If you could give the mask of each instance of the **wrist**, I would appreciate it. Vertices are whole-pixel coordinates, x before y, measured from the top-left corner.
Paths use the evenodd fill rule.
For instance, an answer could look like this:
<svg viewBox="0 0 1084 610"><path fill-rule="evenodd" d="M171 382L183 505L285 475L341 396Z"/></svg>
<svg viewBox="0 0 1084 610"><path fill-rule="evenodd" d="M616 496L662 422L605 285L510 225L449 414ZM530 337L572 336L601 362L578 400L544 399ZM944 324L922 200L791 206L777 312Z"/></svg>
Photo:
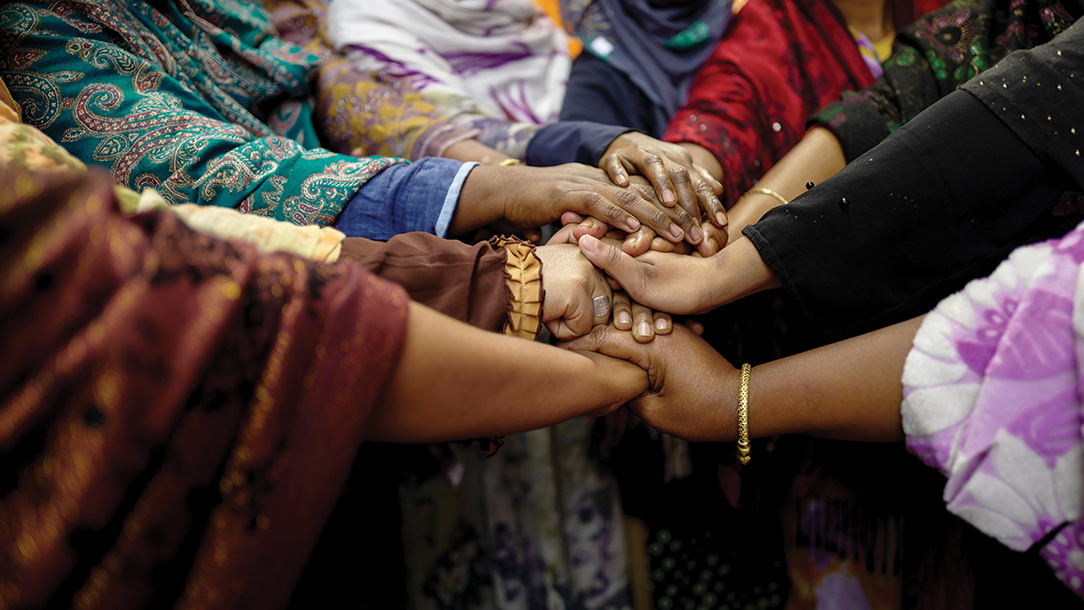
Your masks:
<svg viewBox="0 0 1084 610"><path fill-rule="evenodd" d="M503 219L505 215L506 198L504 194L508 187L506 174L517 169L492 165L481 165L473 168L463 184L455 212L448 230L448 236L459 235Z"/></svg>
<svg viewBox="0 0 1084 610"><path fill-rule="evenodd" d="M629 145L635 145L632 134L640 133L633 130L628 130L612 140L607 146L603 153L602 157L615 153L619 149Z"/></svg>
<svg viewBox="0 0 1084 610"><path fill-rule="evenodd" d="M709 301L706 305L711 309L727 304L754 293L781 286L779 281L762 259L753 243L743 235L735 242L730 244L717 254L704 260L708 261L713 268L706 275L709 279Z"/></svg>

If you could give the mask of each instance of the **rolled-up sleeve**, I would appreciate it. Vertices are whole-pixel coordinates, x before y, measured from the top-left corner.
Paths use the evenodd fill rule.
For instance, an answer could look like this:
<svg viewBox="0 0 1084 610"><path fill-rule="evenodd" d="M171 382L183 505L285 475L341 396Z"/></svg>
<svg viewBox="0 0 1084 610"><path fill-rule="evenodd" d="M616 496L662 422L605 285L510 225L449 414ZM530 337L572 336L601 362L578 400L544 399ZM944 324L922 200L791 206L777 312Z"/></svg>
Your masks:
<svg viewBox="0 0 1084 610"><path fill-rule="evenodd" d="M377 175L363 186L346 206L334 226L348 236L380 240L386 240L403 233L419 231L445 237L455 212L463 184L477 163L462 163L448 159L427 158L415 163L393 166Z"/></svg>

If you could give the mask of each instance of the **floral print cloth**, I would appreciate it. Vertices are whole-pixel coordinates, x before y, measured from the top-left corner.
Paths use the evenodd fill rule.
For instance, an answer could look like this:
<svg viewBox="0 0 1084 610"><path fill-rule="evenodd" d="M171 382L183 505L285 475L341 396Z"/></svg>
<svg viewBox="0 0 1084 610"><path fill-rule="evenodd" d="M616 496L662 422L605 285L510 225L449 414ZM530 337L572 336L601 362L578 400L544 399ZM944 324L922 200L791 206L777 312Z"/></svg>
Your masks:
<svg viewBox="0 0 1084 610"><path fill-rule="evenodd" d="M920 112L976 75L989 69L1012 51L1032 48L1047 42L1070 27L1084 12L1084 4L1078 0L956 0L937 10L929 13L899 32L893 47L893 55L884 62L884 76L871 86L857 92L845 94L841 99L826 106L813 117L812 122L830 129L837 135L848 163L859 157Z"/></svg>
<svg viewBox="0 0 1084 610"><path fill-rule="evenodd" d="M369 154L417 159L429 156L442 156L448 146L478 134L474 131L454 126L422 95L404 78L358 70L344 58L334 54L327 30L327 8L330 0L263 0L263 4L269 11L281 37L326 58L317 76L316 89L316 112L324 135L333 149L340 153L351 154L357 149Z"/></svg>
<svg viewBox="0 0 1084 610"><path fill-rule="evenodd" d="M409 78L413 85L428 95L438 94L471 99L495 116L524 123L543 124L556 119L563 100L571 62L567 46L567 35L530 0L336 0L329 9L329 30L336 47L363 70L382 71Z"/></svg>
<svg viewBox="0 0 1084 610"><path fill-rule="evenodd" d="M510 156L524 159L528 143L540 125L556 120L563 100L571 64L567 43L569 37L530 0L358 0L337 0L330 8L329 30L337 50L345 55L359 70L376 72L391 80L405 79L458 128L473 131L480 142Z"/></svg>
<svg viewBox="0 0 1084 610"><path fill-rule="evenodd" d="M0 8L0 74L24 109L24 119L61 144L84 163L108 166L116 183L138 191L152 186L171 204L192 203L225 206L299 224L330 225L365 181L401 159L381 157L359 159L320 149L311 111L309 79L321 58L275 37L268 13L252 0L169 0L159 3L73 0L66 2L9 3Z"/></svg>
<svg viewBox="0 0 1084 610"><path fill-rule="evenodd" d="M632 610L619 496L612 473L588 450L592 421L579 418L544 429L505 437L504 447L492 457L486 458L474 447L451 447L458 465L451 473L407 482L400 489L410 605L414 610Z"/></svg>
<svg viewBox="0 0 1084 610"><path fill-rule="evenodd" d="M973 281L962 291L944 300L924 320L902 374L905 394L902 411L908 446L921 460L948 476L943 496L949 510L1014 550L1037 552L1068 587L1084 598L1084 523L1080 516L1084 495L1084 387L1081 380L1084 355L1084 223L1062 238L1017 249L989 278Z"/></svg>

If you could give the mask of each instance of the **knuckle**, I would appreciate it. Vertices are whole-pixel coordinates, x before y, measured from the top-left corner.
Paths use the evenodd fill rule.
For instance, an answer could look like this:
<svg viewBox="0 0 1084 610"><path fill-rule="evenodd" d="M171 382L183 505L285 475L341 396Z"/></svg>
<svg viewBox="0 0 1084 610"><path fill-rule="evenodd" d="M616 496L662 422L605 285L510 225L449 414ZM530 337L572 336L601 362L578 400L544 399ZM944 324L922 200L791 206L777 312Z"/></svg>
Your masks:
<svg viewBox="0 0 1084 610"><path fill-rule="evenodd" d="M626 218L627 214L622 209L617 206L607 202L600 211L600 215L603 216L605 221L611 226L618 225Z"/></svg>
<svg viewBox="0 0 1084 610"><path fill-rule="evenodd" d="M712 199L717 199L713 189L711 185L703 181L699 181L696 187L696 192L700 195L707 198Z"/></svg>
<svg viewBox="0 0 1084 610"><path fill-rule="evenodd" d="M676 165L671 168L670 175L672 180L676 183L686 184L690 182L691 180L690 174L684 166L680 165Z"/></svg>
<svg viewBox="0 0 1084 610"><path fill-rule="evenodd" d="M611 247L606 249L605 254L605 258L611 263L619 263L621 259L621 254L620 249Z"/></svg>
<svg viewBox="0 0 1084 610"><path fill-rule="evenodd" d="M616 192L616 197L623 206L628 207L634 207L640 198L635 189L624 189Z"/></svg>
<svg viewBox="0 0 1084 610"><path fill-rule="evenodd" d="M661 229L669 226L671 220L670 216L665 212L654 207L651 214L652 223ZM661 231L665 233L669 231Z"/></svg>
<svg viewBox="0 0 1084 610"><path fill-rule="evenodd" d="M653 153L646 153L643 158L644 165L654 168L661 168L663 164L662 158Z"/></svg>

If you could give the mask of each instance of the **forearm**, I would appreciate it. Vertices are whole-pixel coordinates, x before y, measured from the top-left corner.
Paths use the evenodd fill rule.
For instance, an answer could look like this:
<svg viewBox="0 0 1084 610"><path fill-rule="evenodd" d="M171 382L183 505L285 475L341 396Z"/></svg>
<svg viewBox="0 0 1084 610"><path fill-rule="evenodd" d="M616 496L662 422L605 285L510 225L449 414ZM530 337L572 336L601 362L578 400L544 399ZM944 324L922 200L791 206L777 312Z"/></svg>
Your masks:
<svg viewBox="0 0 1084 610"><path fill-rule="evenodd" d="M467 178L460 193L459 200L448 231L449 236L460 235L503 219L504 195L511 187L510 176L517 168L482 165L474 169Z"/></svg>
<svg viewBox="0 0 1084 610"><path fill-rule="evenodd" d="M758 181L755 188L765 188L777 193L787 201L791 201L805 191L808 182L818 183L836 174L846 166L843 151L837 138L831 131L822 127L814 127L808 131L798 144ZM731 240L736 240L745 226L756 223L769 210L782 204L779 200L765 193L749 192L729 211L729 230Z"/></svg>
<svg viewBox="0 0 1084 610"><path fill-rule="evenodd" d="M447 147L443 152L443 157L465 162L474 161L484 165L496 165L503 161L512 158L507 155L480 142L476 139L472 138L459 141Z"/></svg>
<svg viewBox="0 0 1084 610"><path fill-rule="evenodd" d="M707 311L761 291L779 287L779 281L762 259L759 253L749 239L739 235L736 239L714 256L704 260L709 269L700 278L705 289L701 292L701 306L699 311Z"/></svg>
<svg viewBox="0 0 1084 610"><path fill-rule="evenodd" d="M646 374L634 366L605 367L583 355L472 328L464 324L450 320L421 305L411 304L406 340L395 371L369 422L369 437L374 440L398 442L424 442L494 436L539 428L582 415L603 412L632 398L646 388Z"/></svg>
<svg viewBox="0 0 1084 610"><path fill-rule="evenodd" d="M921 321L917 318L875 332L752 368L749 385L748 406L749 435L753 439L785 434L806 434L832 438L867 441L897 441L903 438L901 415L903 365ZM691 441L735 442L738 433L737 410L741 374L709 347L698 350L693 347L677 360L656 367L663 377L662 400L643 399L632 405L650 425Z"/></svg>
<svg viewBox="0 0 1084 610"><path fill-rule="evenodd" d="M901 380L904 362L923 318L919 317L886 328L777 361L754 367L751 375L749 401L750 434L756 438L788 433L801 433L833 438L868 441L899 441L904 439L899 408L903 398Z"/></svg>

